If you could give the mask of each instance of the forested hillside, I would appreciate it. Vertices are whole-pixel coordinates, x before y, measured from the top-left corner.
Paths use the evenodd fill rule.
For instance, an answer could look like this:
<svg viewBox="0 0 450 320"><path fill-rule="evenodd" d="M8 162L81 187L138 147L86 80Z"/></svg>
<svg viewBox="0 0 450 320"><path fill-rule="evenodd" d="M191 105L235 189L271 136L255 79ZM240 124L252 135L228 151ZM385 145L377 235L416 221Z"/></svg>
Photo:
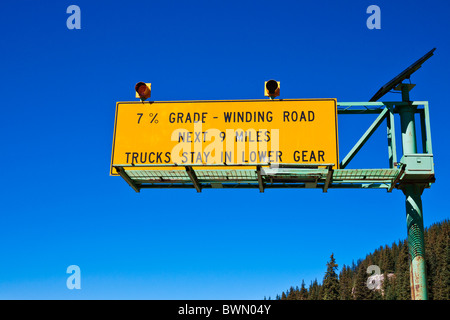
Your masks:
<svg viewBox="0 0 450 320"><path fill-rule="evenodd" d="M343 265L338 274L339 267L333 254L327 264L325 274L320 284L317 279L306 286L303 280L300 286L292 286L287 290L274 298L280 300L370 300L374 299L389 300L411 300L410 285L409 260L407 240L403 240L377 249L373 252L349 266ZM448 219L440 223L436 223L425 229L425 241L426 251L428 296L429 300L450 300L450 224ZM368 286L369 275L367 271L369 266L379 266L380 276L371 276Z"/></svg>

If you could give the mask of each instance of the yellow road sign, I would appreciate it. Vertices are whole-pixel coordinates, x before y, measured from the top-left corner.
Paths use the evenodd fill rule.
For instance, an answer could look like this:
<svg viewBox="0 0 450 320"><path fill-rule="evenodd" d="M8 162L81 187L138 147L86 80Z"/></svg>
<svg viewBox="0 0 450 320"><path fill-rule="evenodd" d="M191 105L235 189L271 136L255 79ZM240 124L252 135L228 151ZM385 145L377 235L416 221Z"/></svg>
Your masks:
<svg viewBox="0 0 450 320"><path fill-rule="evenodd" d="M171 165L194 165L201 170L201 165L265 165L269 163L282 164L334 164L337 169L339 162L337 121L337 99L321 99L305 100L257 100L211 101L145 102L117 102L110 175L118 175L113 166L127 166L134 165L137 169L174 170Z"/></svg>

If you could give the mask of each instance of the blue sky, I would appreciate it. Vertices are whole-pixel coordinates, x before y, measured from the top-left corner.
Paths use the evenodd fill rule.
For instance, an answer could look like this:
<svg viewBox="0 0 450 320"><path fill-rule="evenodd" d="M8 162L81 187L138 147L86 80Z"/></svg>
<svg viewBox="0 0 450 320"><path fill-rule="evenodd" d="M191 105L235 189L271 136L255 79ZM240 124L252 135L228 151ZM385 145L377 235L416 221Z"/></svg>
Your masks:
<svg viewBox="0 0 450 320"><path fill-rule="evenodd" d="M268 190L262 194L255 190L206 190L199 194L193 190L145 190L137 195L121 178L109 176L109 171L116 101L134 101L134 84L139 81L152 82L152 100L263 99L263 81L270 79L281 81L281 98L335 98L339 101L367 101L381 86L432 48L437 47L435 54L411 79L417 85L411 93L411 99L430 101L431 125L437 182L422 194L425 226L449 217L445 181L450 178L444 160L450 156L447 135L450 39L449 4L444 1L305 1L77 1L2 1L0 15L0 90L2 98L0 122L0 162L2 169L0 191L0 299L260 299L280 293L291 286L323 278L329 256L333 253L340 267L350 264L378 247L406 237L404 197L400 190L390 193L380 190L330 190L325 194L318 190ZM350 168L378 168L388 166L385 130L383 125L352 162ZM339 145L341 160L375 118L371 116L339 116ZM66 288L66 267L77 264L81 270L81 290ZM66 8L73 3L81 8L81 30L68 30ZM373 3L381 8L381 30L368 30L366 8ZM388 94L381 100L392 101L400 99L399 94Z"/></svg>

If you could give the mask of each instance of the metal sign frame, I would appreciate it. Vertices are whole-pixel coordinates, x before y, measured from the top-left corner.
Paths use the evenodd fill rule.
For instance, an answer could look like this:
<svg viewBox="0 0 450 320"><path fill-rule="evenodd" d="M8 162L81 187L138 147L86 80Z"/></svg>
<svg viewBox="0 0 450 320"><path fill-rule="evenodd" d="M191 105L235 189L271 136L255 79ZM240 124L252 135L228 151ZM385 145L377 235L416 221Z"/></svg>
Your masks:
<svg viewBox="0 0 450 320"><path fill-rule="evenodd" d="M417 182L425 183L429 187L434 180L434 171L426 172L414 172L406 174L406 164L398 161L396 146L394 115L399 113L399 108L407 105L414 108L414 112L420 115L420 123L422 136L423 154L432 155L431 136L429 114L429 106L427 101L416 101L412 102L338 102L338 115L357 114L377 114L378 116L341 162L339 169L333 169L334 164L329 163L309 165L303 164L275 164L271 163L251 164L233 164L232 167L240 167L240 170L226 170L227 165L167 165L160 164L152 165L131 164L114 166L122 178L137 192L143 189L160 188L188 188L195 189L200 193L203 189L218 188L245 188L258 189L263 193L265 189L278 188L318 188L326 192L330 189L340 188L385 189L389 192L412 179ZM345 169L358 152L386 119L387 137L387 148L389 160L389 167L377 169ZM195 170L200 166L203 170ZM166 169L171 166L173 170ZM160 168L165 170L154 170Z"/></svg>

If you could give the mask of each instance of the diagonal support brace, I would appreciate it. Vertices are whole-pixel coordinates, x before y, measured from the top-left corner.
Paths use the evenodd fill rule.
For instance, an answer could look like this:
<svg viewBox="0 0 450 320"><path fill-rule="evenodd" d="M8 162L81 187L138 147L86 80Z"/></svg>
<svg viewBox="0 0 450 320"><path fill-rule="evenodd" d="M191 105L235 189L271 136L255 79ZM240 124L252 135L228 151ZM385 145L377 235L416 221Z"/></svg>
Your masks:
<svg viewBox="0 0 450 320"><path fill-rule="evenodd" d="M383 111L382 111L364 134L354 146L342 161L340 164L340 169L344 169L359 151L371 136L381 124L387 116L389 109L384 107Z"/></svg>
<svg viewBox="0 0 450 320"><path fill-rule="evenodd" d="M261 173L261 166L257 166L257 172L258 184L260 193L264 193L264 184Z"/></svg>
<svg viewBox="0 0 450 320"><path fill-rule="evenodd" d="M189 166L186 166L185 168L187 173L193 184L198 193L200 193L202 188L200 183L199 182L196 174L193 168Z"/></svg>
<svg viewBox="0 0 450 320"><path fill-rule="evenodd" d="M140 193L140 189L133 181L128 175L125 171L123 167L115 167L118 173L133 189L136 193Z"/></svg>
<svg viewBox="0 0 450 320"><path fill-rule="evenodd" d="M333 174L333 170L332 167L334 166L327 166L328 170L325 183L324 184L323 188L323 192L326 193L329 187L331 179Z"/></svg>

